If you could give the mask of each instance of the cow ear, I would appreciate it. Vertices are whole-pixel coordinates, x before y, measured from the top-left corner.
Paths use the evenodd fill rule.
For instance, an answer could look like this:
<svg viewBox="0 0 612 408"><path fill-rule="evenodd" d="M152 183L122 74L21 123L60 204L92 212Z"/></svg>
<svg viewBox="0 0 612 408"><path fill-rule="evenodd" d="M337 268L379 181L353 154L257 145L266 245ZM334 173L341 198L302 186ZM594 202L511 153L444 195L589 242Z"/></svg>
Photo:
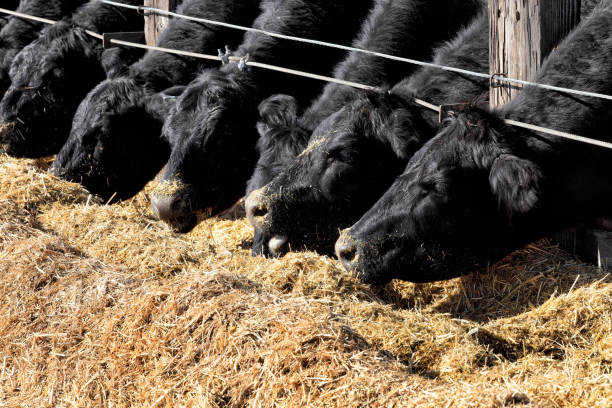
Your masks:
<svg viewBox="0 0 612 408"><path fill-rule="evenodd" d="M525 213L537 206L540 196L540 192L539 185L542 179L542 174L540 168L532 162L509 154L502 154L494 161L490 171L489 180L493 193L496 195L501 205L503 205L509 213Z"/></svg>
<svg viewBox="0 0 612 408"><path fill-rule="evenodd" d="M383 132L390 146L398 158L404 160L409 158L419 149L422 144L422 131L423 127L419 122L420 115L415 115L411 113L409 109L403 107L394 110L392 116L392 120L390 124L391 130Z"/></svg>
<svg viewBox="0 0 612 408"><path fill-rule="evenodd" d="M261 135L266 129L277 127L290 127L295 125L297 121L298 111L297 101L293 97L288 95L278 94L270 97L261 102L259 106L260 121L258 122L257 127Z"/></svg>
<svg viewBox="0 0 612 408"><path fill-rule="evenodd" d="M186 87L184 86L174 86L156 94L155 94L148 99L146 103L146 111L159 121L163 122L176 102L179 95L180 96Z"/></svg>

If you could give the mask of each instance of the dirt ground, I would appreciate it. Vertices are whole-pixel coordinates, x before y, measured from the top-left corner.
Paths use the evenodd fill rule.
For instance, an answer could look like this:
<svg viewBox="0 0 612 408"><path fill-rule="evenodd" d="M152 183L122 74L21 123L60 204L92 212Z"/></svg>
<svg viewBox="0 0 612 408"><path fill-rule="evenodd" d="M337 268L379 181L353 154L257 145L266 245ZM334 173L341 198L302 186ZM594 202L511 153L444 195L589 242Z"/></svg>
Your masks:
<svg viewBox="0 0 612 408"><path fill-rule="evenodd" d="M122 204L104 205L76 185L58 181L45 172L50 160L18 160L0 157L0 407L266 407L270 406L383 407L612 407L612 278L606 273L579 262L545 241L532 244L482 273L439 283L417 285L395 281L381 288L360 284L334 260L311 253L297 253L275 260L250 257L251 229L245 220L208 219L187 235L179 235L154 219L150 211L147 191Z"/></svg>

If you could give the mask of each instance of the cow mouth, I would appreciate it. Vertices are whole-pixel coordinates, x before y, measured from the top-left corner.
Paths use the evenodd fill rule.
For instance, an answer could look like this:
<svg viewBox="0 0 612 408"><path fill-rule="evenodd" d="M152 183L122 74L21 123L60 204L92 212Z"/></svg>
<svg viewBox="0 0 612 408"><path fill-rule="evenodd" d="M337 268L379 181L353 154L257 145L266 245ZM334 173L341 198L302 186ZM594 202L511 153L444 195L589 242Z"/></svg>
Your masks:
<svg viewBox="0 0 612 408"><path fill-rule="evenodd" d="M274 235L268 242L268 249L271 255L275 257L281 257L286 254L289 250L288 237L283 235Z"/></svg>
<svg viewBox="0 0 612 408"><path fill-rule="evenodd" d="M177 216L173 218L169 219L164 219L163 221L171 226L173 230L179 233L185 233L189 232L194 229L198 222L198 218L196 214L187 214L185 215Z"/></svg>
<svg viewBox="0 0 612 408"><path fill-rule="evenodd" d="M24 124L23 122L18 121L16 122L7 122L0 125L0 153L2 153L17 157L37 158L47 156L57 152L62 142L53 138L49 139L42 129L37 126L32 127ZM55 129L49 129L49 132L55 132Z"/></svg>

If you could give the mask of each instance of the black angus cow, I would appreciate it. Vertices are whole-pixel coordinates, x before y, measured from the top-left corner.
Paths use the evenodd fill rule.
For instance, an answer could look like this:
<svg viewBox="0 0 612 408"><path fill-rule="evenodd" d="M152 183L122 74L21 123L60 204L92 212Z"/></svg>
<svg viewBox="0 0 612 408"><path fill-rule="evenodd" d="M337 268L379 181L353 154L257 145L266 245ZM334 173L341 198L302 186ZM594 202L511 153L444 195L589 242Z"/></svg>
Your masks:
<svg viewBox="0 0 612 408"><path fill-rule="evenodd" d="M151 51L140 60L128 68L121 65L115 66L117 56L111 54L106 61L107 68L122 76L107 79L94 88L81 103L74 118L69 138L56 157L51 169L53 173L68 180L82 183L88 190L107 199L114 197L120 199L128 197L139 191L165 164L170 152L167 142L160 138L163 120L162 113L165 105L173 103L178 85L189 83L203 67L216 65L215 62L156 51ZM239 44L243 36L242 31L176 18L171 21L158 40L158 46L186 51L211 54L224 44L233 45ZM250 25L259 13L259 0L185 0L177 10L180 14L245 25ZM162 95L155 94L166 90Z"/></svg>
<svg viewBox="0 0 612 408"><path fill-rule="evenodd" d="M68 137L72 120L79 103L93 87L106 77L100 59L103 52L102 41L87 34L86 29L98 33L122 31L138 31L142 29L143 17L134 11L121 9L101 3L97 0L90 0L71 16L44 30L39 37L17 54L10 71L11 85L0 103L0 122L4 125L0 134L0 148L10 155L33 157L50 155L58 152ZM128 0L123 3L135 5L141 4L142 0Z"/></svg>
<svg viewBox="0 0 612 408"><path fill-rule="evenodd" d="M18 52L37 37L41 29L46 25L43 23L12 16L0 31L0 95L2 95L10 85L9 70L12 62ZM16 11L26 14L53 20L57 20L72 13L78 7L88 0L21 0Z"/></svg>
<svg viewBox="0 0 612 408"><path fill-rule="evenodd" d="M198 215L208 212L214 213L227 208L244 195L245 186L252 172L257 159L255 146L257 139L257 106L264 98L279 92L291 94L301 103L311 100L322 90L323 82L255 68L240 69L236 63L223 66L220 70L209 70L202 73L182 94L164 126L164 133L173 146L171 155L163 176L162 191L152 197L153 211L179 231L187 231L196 225ZM274 32L339 43L348 43L354 37L372 5L372 0L265 0L263 12L255 23L254 27ZM345 53L339 50L274 38L261 33L246 33L243 43L233 54L241 57L248 54L250 60L328 75Z"/></svg>
<svg viewBox="0 0 612 408"><path fill-rule="evenodd" d="M481 0L436 0L432 1L414 0L377 0L353 44L357 48L420 60L430 60L434 46L453 37L461 27L467 24L484 6ZM297 115L299 109L294 98L287 95L274 95L260 104L259 110L261 119L257 126L260 136L256 146L259 156L254 172L247 185L247 195L267 184L296 158L306 146L314 129L327 117L362 94L361 90L331 82L301 116ZM335 78L376 86L395 83L415 71L418 66L353 51L334 69ZM269 254L267 245L270 239L256 228L253 246L253 254Z"/></svg>
<svg viewBox="0 0 612 408"><path fill-rule="evenodd" d="M468 273L495 261L529 242L587 218L608 214L612 205L612 152L608 149L510 126L503 122L504 117L605 141L612 141L612 101L527 87L511 102L497 112L470 109L449 120L443 130L411 159L404 172L372 208L337 241L336 252L347 268L357 271L359 278L369 283L383 283L395 278L417 282L445 279ZM612 2L604 2L561 43L545 62L536 76L536 82L612 95Z"/></svg>
<svg viewBox="0 0 612 408"><path fill-rule="evenodd" d="M279 256L291 249L296 250L307 248L331 254L340 229L351 225L379 198L402 170L410 157L424 142L435 135L438 125L438 113L417 105L414 101L414 96L436 104L461 102L475 98L488 92L489 81L429 67L419 69L416 73L397 84L387 93L365 93L323 121L314 131L308 147L268 185L250 194L246 203L248 217L252 224L270 238L268 248L270 255ZM488 72L488 14L483 11L450 42L436 50L434 63L483 72Z"/></svg>

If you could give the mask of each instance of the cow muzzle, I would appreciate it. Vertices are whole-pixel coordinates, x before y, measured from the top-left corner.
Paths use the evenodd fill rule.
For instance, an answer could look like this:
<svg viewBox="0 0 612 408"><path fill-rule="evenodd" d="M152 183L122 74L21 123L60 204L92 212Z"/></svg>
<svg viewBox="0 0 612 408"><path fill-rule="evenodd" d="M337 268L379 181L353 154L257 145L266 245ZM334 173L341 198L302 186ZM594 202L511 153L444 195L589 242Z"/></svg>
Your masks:
<svg viewBox="0 0 612 408"><path fill-rule="evenodd" d="M0 153L5 153L10 154L11 148L11 143L15 138L19 136L18 124L15 122L10 122L8 123L0 124Z"/></svg>
<svg viewBox="0 0 612 408"><path fill-rule="evenodd" d="M348 230L343 230L341 234L335 245L335 252L338 258L342 263L345 268L350 271L356 271L359 258L358 246L356 240L348 234Z"/></svg>
<svg viewBox="0 0 612 408"><path fill-rule="evenodd" d="M262 229L265 223L269 210L268 205L265 199L262 189L259 189L252 192L247 198L245 204L245 209L248 220L253 227L260 229Z"/></svg>
<svg viewBox="0 0 612 408"><path fill-rule="evenodd" d="M161 220L169 224L178 232L187 232L194 228L197 223L197 217L195 213L191 211L187 200L180 193L169 196L163 195L153 195L151 199L151 206L154 214Z"/></svg>

